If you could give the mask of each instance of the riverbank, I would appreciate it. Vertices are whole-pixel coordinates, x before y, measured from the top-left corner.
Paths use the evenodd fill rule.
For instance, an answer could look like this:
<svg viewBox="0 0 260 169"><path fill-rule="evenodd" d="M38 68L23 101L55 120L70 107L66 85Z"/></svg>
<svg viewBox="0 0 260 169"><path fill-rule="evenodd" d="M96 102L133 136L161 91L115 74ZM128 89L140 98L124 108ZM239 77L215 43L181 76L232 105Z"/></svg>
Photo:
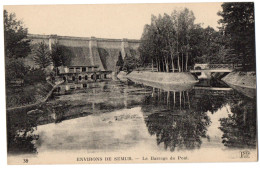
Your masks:
<svg viewBox="0 0 260 169"><path fill-rule="evenodd" d="M125 76L127 77L127 78L136 80L140 80L148 82L153 82L165 84L187 84L194 83L198 82L192 74L185 72L165 73L167 72L157 72L139 71L134 71Z"/></svg>
<svg viewBox="0 0 260 169"><path fill-rule="evenodd" d="M256 89L256 73L254 72L244 72L238 71L240 72L232 72L228 74L228 75L221 79L224 81L224 82L230 85L241 87L247 88Z"/></svg>

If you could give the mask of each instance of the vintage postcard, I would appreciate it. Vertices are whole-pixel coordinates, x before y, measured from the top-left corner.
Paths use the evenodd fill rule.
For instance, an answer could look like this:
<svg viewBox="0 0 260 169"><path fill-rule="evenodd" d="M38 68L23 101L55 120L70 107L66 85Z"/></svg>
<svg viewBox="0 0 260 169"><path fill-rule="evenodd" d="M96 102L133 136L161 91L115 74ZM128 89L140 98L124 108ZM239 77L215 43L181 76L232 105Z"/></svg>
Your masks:
<svg viewBox="0 0 260 169"><path fill-rule="evenodd" d="M178 163L201 162L254 162L258 160L257 129L255 29L254 2L215 2L213 3L174 3L142 4L102 4L60 5L5 5L3 13L4 25L4 41L5 63L7 141L8 164L30 165L35 164L86 164L109 163Z"/></svg>

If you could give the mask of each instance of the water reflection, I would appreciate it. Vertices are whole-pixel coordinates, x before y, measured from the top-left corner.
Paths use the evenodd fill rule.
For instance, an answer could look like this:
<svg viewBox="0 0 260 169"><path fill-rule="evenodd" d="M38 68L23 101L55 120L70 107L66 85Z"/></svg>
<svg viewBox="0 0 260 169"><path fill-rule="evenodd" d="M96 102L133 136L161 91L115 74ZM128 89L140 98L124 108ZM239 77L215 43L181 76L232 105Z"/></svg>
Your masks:
<svg viewBox="0 0 260 169"><path fill-rule="evenodd" d="M225 146L232 148L256 148L257 131L256 130L256 101L254 100L249 99L245 99L243 100L233 100L230 102L231 108L231 112L229 112L228 117L229 118L222 118L220 119L220 123L221 125L220 130L223 131L222 141Z"/></svg>
<svg viewBox="0 0 260 169"><path fill-rule="evenodd" d="M39 139L39 135L33 133L36 129L37 131L37 119L33 116L27 115L26 112L16 112L14 113L10 113L7 117L7 147L8 153L13 154L19 154L30 153L34 154L37 153L37 149L34 144Z"/></svg>
<svg viewBox="0 0 260 169"><path fill-rule="evenodd" d="M143 112L147 115L145 122L151 135L156 135L157 140L157 144L164 144L164 148L173 151L177 148L179 149L185 149L192 150L190 149L200 148L202 143L201 138L207 138L207 128L211 122L205 111L195 111L196 107L192 106L195 105L190 103L190 91L173 92L167 91L162 91L159 89L154 90L153 94L145 99L145 103L142 107Z"/></svg>
<svg viewBox="0 0 260 169"><path fill-rule="evenodd" d="M72 149L76 147L83 147L87 149L96 149L105 142L108 145L116 145L117 149L129 147L124 140L122 135L129 132L126 139L131 140L131 146L137 145L141 142L145 142L148 145L152 145L152 141L148 142L147 140L153 139L159 147L163 145L163 149L167 151L188 150L200 149L205 142L213 148L216 141L221 140L219 142L228 148L256 148L256 100L242 94L222 83L202 82L197 84L177 86L150 84L150 85L127 80L123 82L115 80L109 81L93 82L77 84L65 84L60 86L55 92L51 100L31 110L19 110L19 112L8 112L7 117L8 139L8 153L13 154L26 153L35 154L41 151L41 147L49 147L44 151L50 151L58 149L60 143L65 145L70 141L65 138L78 138L73 140L73 146L69 142L70 147L62 146L59 149ZM218 123L220 127L209 133L208 129L213 122ZM50 124L58 137L54 140L49 132ZM218 114L220 110L224 111L225 116L218 118L209 118ZM93 118L100 127L101 132L96 131L95 126L88 123L93 123ZM113 133L113 137L105 136L103 138L101 133ZM54 129L61 127L66 128L66 132ZM53 146L48 146L50 140L54 141ZM221 135L216 135L215 130L221 131ZM84 140L89 143L84 145L80 140ZM124 129L124 132L118 132L118 129ZM130 118L117 118L119 117L132 117ZM69 126L63 126L64 122ZM81 125L79 130L77 124ZM225 109L225 107L230 107L230 109ZM210 139L214 137L220 139ZM140 129L139 133L136 129Z"/></svg>

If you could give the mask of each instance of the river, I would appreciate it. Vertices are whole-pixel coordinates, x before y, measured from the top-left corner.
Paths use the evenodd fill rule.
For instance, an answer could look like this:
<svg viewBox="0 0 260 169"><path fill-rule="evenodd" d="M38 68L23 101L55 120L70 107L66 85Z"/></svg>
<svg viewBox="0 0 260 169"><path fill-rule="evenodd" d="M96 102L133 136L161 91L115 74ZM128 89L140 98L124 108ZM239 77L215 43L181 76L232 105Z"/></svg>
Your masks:
<svg viewBox="0 0 260 169"><path fill-rule="evenodd" d="M173 153L202 154L212 156L219 152L233 158L237 158L245 150L254 152L256 149L256 97L249 92L237 90L228 86L222 82L205 80L193 85L180 87L150 86L128 80L108 80L106 81L94 82L82 84L64 84L59 87L48 102L39 108L40 111L36 114L27 114L27 112L11 113L7 114L8 151L9 157L20 155L20 156L39 157L52 153L93 154L133 153L142 150L143 154Z"/></svg>

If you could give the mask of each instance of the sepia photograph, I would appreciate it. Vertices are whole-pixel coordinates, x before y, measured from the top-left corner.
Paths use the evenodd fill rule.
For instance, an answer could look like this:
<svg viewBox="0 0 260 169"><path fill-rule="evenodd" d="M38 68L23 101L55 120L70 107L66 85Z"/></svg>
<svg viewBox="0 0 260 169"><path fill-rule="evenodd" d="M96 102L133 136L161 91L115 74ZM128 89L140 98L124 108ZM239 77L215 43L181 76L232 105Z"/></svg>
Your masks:
<svg viewBox="0 0 260 169"><path fill-rule="evenodd" d="M255 2L202 2L196 3L188 2L186 3L149 3L81 4L3 5L3 13L4 57L6 124L6 151L8 165L63 164L98 164L157 163L258 162L258 154L256 70L255 7Z"/></svg>

